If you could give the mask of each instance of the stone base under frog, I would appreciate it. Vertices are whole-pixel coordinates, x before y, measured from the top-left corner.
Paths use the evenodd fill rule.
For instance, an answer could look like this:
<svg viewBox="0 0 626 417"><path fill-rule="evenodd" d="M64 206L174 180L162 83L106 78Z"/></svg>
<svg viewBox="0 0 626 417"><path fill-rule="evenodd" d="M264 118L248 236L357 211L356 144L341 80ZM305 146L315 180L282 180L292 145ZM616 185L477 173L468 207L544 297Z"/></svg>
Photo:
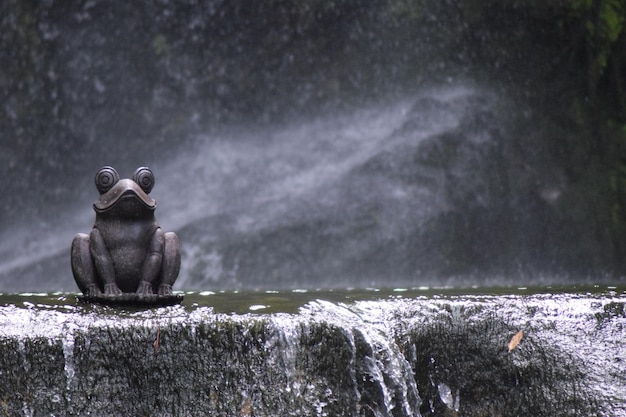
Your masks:
<svg viewBox="0 0 626 417"><path fill-rule="evenodd" d="M161 307L179 304L183 301L184 296L182 294L160 295L155 294L151 295L145 295L129 293L114 295L105 295L105 294L93 296L78 296L77 299L82 302L114 306L141 307L148 307L157 306Z"/></svg>

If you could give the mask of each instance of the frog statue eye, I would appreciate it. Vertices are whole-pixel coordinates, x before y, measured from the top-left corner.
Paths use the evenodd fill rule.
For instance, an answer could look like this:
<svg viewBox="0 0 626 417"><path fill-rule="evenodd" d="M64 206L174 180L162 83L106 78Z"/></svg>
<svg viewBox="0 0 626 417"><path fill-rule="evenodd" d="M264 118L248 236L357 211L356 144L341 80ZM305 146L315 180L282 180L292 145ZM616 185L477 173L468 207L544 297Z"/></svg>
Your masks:
<svg viewBox="0 0 626 417"><path fill-rule="evenodd" d="M151 170L147 167L139 167L133 175L132 180L136 182L146 194L149 194L153 187L155 181L154 176Z"/></svg>
<svg viewBox="0 0 626 417"><path fill-rule="evenodd" d="M99 170L96 174L95 179L95 184L100 194L104 194L114 186L119 180L119 176L117 172L114 168L109 166L105 166Z"/></svg>

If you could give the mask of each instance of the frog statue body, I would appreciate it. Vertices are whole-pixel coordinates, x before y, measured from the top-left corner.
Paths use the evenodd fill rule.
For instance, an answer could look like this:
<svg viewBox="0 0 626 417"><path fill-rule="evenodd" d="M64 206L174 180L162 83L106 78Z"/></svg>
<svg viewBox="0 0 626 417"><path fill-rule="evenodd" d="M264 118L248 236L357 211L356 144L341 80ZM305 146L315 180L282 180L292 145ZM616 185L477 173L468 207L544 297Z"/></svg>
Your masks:
<svg viewBox="0 0 626 417"><path fill-rule="evenodd" d="M74 277L78 286L85 296L90 299L124 299L128 300L173 298L172 286L178 275L181 263L179 242L176 234L170 232L166 233L159 227L154 214L157 202L148 195L154 184L154 175L148 167L142 167L137 169L131 179L120 179L115 169L106 165L98 171L95 178L95 184L101 196L93 205L96 214L95 223L89 235L82 233L76 234L71 247L71 264Z"/></svg>

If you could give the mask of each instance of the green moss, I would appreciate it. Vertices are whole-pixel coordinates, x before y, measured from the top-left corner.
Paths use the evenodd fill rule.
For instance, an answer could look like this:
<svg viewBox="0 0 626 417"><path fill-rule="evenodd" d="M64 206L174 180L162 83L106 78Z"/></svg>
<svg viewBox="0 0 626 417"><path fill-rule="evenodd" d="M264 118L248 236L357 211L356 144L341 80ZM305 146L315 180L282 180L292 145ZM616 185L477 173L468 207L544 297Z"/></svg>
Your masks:
<svg viewBox="0 0 626 417"><path fill-rule="evenodd" d="M155 53L159 56L166 58L170 56L171 52L171 48L166 36L163 34L158 34L153 38L152 43L152 47Z"/></svg>

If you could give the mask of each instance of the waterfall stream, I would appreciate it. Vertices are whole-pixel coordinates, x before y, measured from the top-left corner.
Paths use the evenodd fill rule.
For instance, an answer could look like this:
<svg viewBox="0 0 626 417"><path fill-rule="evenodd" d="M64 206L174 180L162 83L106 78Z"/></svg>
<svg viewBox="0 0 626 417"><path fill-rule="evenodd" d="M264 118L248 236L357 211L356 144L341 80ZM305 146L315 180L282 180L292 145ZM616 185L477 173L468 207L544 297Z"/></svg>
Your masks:
<svg viewBox="0 0 626 417"><path fill-rule="evenodd" d="M487 211L497 197L489 188L488 179L477 174L481 164L488 163L502 138L497 136L493 121L483 122L484 116L495 117L494 98L485 93L462 86L430 90L413 97L365 107L349 113L312 118L281 126L255 129L243 127L227 133L199 135L192 144L153 166L157 182L153 195L159 203L157 216L163 229L177 231L183 243L183 266L177 286L181 289L199 289L308 287L311 279L319 286L415 285L417 279L426 284L446 268L445 257L437 267L440 249L418 243L420 237L448 233L429 229L447 213L462 210L455 200L465 193ZM62 206L55 218L3 231L0 272L5 291L67 291L75 288L69 273L67 249L74 233L90 230L91 203L97 195L94 188L91 198L83 196ZM40 277L44 269L49 277L42 283ZM10 280L18 274L21 280Z"/></svg>
<svg viewBox="0 0 626 417"><path fill-rule="evenodd" d="M577 79L559 44L566 26L541 18L544 9L529 5L456 3L389 1L354 2L294 1L246 4L211 0L193 6L165 0L127 3L121 8L107 0L96 0L68 5L58 2L6 3L0 23L0 49L8 58L0 73L0 126L0 292L76 290L69 269L68 248L75 233L89 231L93 223L94 173L109 164L126 178L139 166L150 166L156 177L157 217L165 230L180 234L184 262L177 289L186 290L500 285L619 281L623 262L620 223L614 219L622 204L614 177L621 157L615 155L612 167L589 155L596 136L578 128L588 110L574 93ZM575 14L565 5L553 10L555 22L569 21Z"/></svg>

